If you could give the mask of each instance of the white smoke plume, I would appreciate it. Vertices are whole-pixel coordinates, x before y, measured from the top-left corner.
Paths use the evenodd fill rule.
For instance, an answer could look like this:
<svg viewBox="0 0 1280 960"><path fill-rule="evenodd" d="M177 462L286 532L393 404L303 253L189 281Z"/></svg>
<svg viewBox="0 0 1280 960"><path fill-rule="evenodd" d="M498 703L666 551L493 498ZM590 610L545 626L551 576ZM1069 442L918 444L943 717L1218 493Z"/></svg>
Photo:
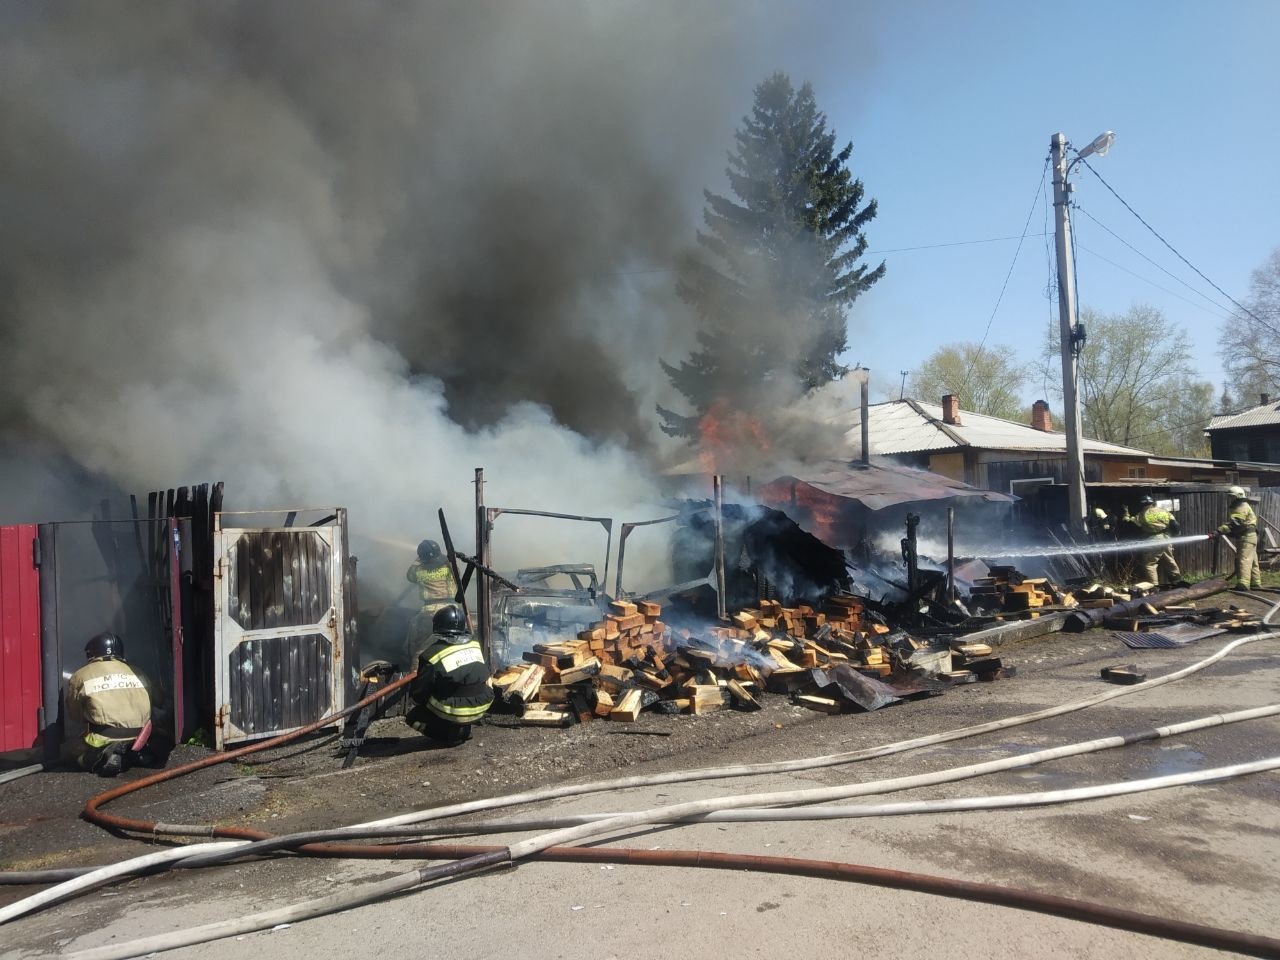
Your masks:
<svg viewBox="0 0 1280 960"><path fill-rule="evenodd" d="M0 200L6 213L0 224L0 488L37 483L31 444L131 492L223 478L235 507L349 505L356 530L410 544L435 530L435 507L444 505L469 549L473 467L486 467L489 503L581 513L634 514L655 499L650 473L658 355L679 355L690 339L668 270L692 240L701 187L715 182L753 84L777 64L756 47L783 30L771 4L596 2L228 3L8 4L0 8ZM540 531L523 563L563 560Z"/></svg>

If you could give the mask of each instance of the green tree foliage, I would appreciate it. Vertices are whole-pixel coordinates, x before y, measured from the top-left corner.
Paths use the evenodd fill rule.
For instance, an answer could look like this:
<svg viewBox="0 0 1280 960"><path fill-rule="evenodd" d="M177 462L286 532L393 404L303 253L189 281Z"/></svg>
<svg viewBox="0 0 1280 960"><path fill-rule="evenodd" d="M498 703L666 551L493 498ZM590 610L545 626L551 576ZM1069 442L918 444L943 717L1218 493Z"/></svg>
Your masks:
<svg viewBox="0 0 1280 960"><path fill-rule="evenodd" d="M1192 348L1185 331L1150 306L1136 305L1123 314L1113 315L1082 309L1080 320L1088 336L1080 355L1078 379L1084 436L1124 445L1163 455L1206 456L1209 447L1202 431L1214 413L1215 399L1213 384L1199 378L1192 364ZM1053 329L1045 353L1046 372L1056 366L1058 354L1057 329Z"/></svg>
<svg viewBox="0 0 1280 960"><path fill-rule="evenodd" d="M960 409L1026 423L1026 408L1020 397L1030 375L1028 368L1013 359L1013 349L1001 346L985 346L975 343L967 342L942 346L926 359L912 374L909 382L911 394L916 399L937 403L943 394L958 394Z"/></svg>
<svg viewBox="0 0 1280 960"><path fill-rule="evenodd" d="M837 358L847 347L845 309L885 273L884 263L872 269L858 263L868 247L862 230L876 216L876 201L863 202L864 186L850 171L851 142L840 150L808 82L796 90L787 76L777 72L755 88L753 109L737 131L726 171L732 198L705 191L704 230L697 234L700 251L686 259L678 273L677 292L698 314L697 349L677 366L661 361L662 368L694 413L686 417L659 406L663 430L671 436L695 437L701 417L715 405L750 414L833 380L845 372Z"/></svg>
<svg viewBox="0 0 1280 960"><path fill-rule="evenodd" d="M1231 381L1235 400L1233 413L1257 405L1261 393L1280 393L1280 246L1271 253L1268 260L1252 273L1249 297L1244 302L1248 312L1239 312L1224 325L1220 337L1220 349L1224 367Z"/></svg>

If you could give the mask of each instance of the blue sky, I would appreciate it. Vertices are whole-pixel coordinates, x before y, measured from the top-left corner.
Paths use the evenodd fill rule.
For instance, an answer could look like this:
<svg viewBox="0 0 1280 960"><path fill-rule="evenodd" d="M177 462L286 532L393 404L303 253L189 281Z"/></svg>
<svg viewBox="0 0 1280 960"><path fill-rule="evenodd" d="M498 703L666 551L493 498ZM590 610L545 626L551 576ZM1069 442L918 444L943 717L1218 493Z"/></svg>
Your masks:
<svg viewBox="0 0 1280 960"><path fill-rule="evenodd" d="M1105 158L1090 158L1095 170L1183 255L1237 300L1246 297L1250 274L1280 242L1280 189L1277 185L1280 2L928 3L881 4L860 12L845 4L795 4L796 10L830 15L822 31L798 29L780 66L797 82L810 79L840 141L854 141L853 169L880 206L867 238L888 263L887 276L856 304L851 318L848 360L872 368L874 396L897 396L899 375L943 343L981 339L990 320L987 342L1012 348L1022 359L1034 359L1057 303L1046 298L1052 245L1052 197L1048 179L1039 186L1051 135L1060 130L1078 148L1106 129L1116 131L1117 144ZM1163 273L1082 213L1075 213L1080 304L1117 313L1138 302L1154 305L1191 334L1199 373L1219 386L1223 379L1217 343L1224 311L1178 282L1182 280L1220 304L1225 300L1158 242L1082 165L1071 174L1081 208L1178 278ZM1019 236L1031 210L1031 223L998 312L991 316L1017 247L1017 240L896 252L900 248ZM1026 399L1046 393L1038 383Z"/></svg>

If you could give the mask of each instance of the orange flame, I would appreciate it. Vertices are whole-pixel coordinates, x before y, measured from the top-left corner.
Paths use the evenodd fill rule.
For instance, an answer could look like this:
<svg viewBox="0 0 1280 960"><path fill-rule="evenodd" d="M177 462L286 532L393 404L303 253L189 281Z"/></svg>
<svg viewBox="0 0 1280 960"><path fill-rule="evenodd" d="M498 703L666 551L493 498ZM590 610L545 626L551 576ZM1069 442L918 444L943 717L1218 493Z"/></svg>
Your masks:
<svg viewBox="0 0 1280 960"><path fill-rule="evenodd" d="M698 425L699 439L698 457L705 471L712 474L726 471L737 463L767 454L772 450L772 443L763 424L759 418L730 407L727 401L718 398L701 418Z"/></svg>

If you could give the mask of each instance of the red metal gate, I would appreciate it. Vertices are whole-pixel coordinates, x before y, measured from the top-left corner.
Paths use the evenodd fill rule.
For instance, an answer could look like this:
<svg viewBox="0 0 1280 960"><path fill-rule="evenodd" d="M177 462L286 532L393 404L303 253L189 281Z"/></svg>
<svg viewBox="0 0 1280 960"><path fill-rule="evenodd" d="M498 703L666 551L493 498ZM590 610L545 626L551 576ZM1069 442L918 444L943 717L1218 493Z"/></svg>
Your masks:
<svg viewBox="0 0 1280 960"><path fill-rule="evenodd" d="M0 753L28 749L35 746L39 732L39 716L42 704L41 677L41 640L38 575L35 559L36 525L0 526Z"/></svg>

